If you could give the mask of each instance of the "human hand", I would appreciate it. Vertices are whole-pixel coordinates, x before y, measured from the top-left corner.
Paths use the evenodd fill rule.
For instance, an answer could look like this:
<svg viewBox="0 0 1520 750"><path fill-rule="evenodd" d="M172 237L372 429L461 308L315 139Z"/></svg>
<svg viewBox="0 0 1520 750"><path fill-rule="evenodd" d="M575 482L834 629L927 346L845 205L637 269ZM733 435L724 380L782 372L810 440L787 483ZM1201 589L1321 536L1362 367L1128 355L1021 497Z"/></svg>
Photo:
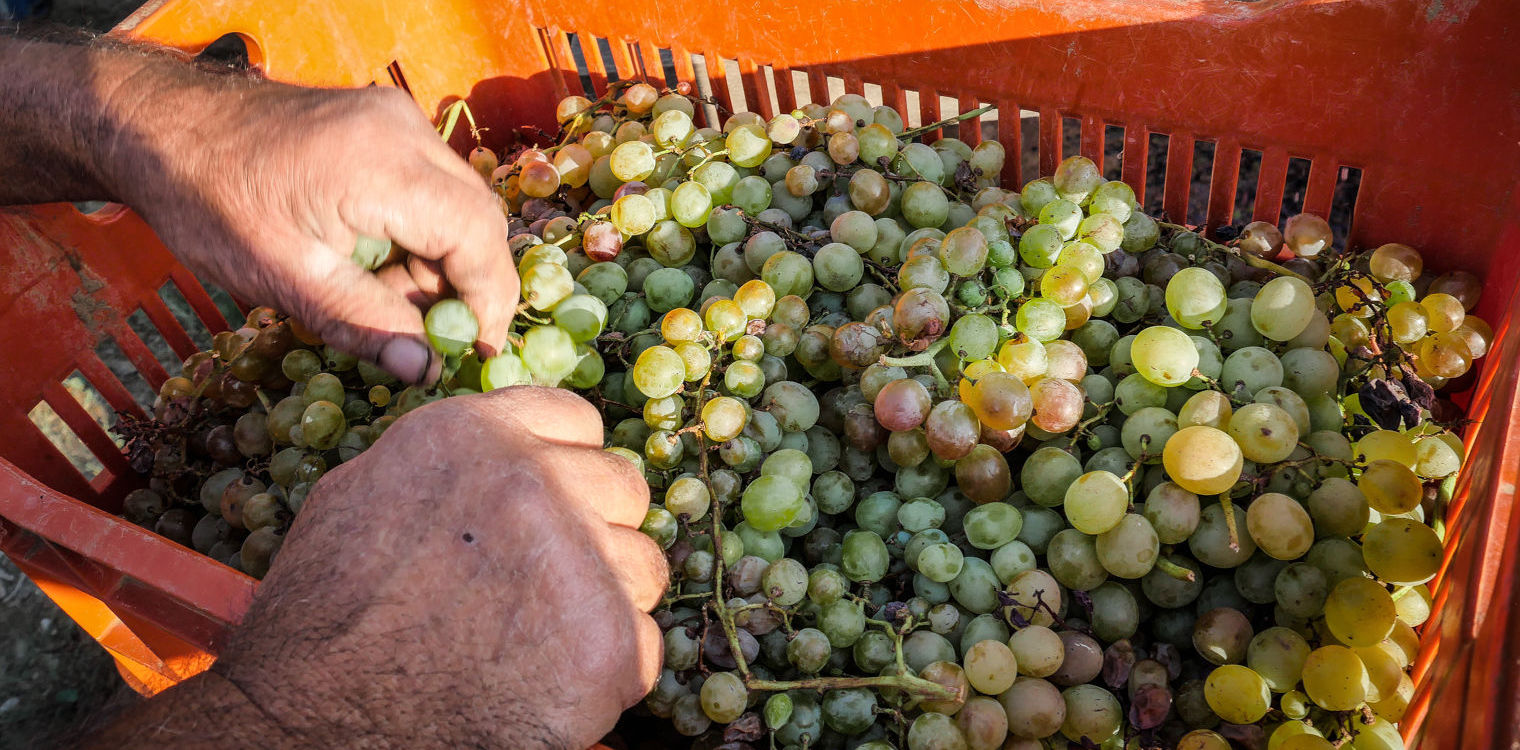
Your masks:
<svg viewBox="0 0 1520 750"><path fill-rule="evenodd" d="M452 290L472 308L481 326L476 347L487 357L503 348L520 288L507 243L507 224L498 202L475 171L442 141L406 94L388 87L346 90L311 89L252 79L213 79L215 86L190 78L169 94L146 100L123 119L132 124L107 162L115 169L114 190L146 219L165 243L188 267L243 299L287 312L338 349L374 362L406 382L432 382L443 366L426 342L420 308ZM390 239L411 253L407 260L371 274L350 260L359 235ZM157 123L166 108L176 110L174 123Z"/></svg>
<svg viewBox="0 0 1520 750"><path fill-rule="evenodd" d="M647 510L648 488L630 462L602 450L602 421L588 402L558 389L518 387L429 404L395 422L369 451L326 474L294 523L246 618L213 668L277 723L284 734L320 747L586 747L609 731L621 711L641 699L659 676L661 633L647 614L667 589L667 569L661 550L637 529Z"/></svg>

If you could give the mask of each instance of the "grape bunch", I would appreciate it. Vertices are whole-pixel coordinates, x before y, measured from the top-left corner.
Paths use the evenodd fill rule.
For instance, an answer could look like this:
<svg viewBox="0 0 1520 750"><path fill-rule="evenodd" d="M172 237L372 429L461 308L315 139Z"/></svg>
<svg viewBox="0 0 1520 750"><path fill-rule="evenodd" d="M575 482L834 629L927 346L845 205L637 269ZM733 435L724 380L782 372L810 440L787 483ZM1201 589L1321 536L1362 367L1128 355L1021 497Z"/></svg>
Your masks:
<svg viewBox="0 0 1520 750"><path fill-rule="evenodd" d="M127 519L257 578L264 575L311 488L327 470L364 452L399 415L442 396L445 391L403 387L384 370L324 345L311 332L267 307L251 309L241 327L215 335L212 348L192 355L182 363L181 374L162 383L147 420L124 415L113 430L122 437L134 467L150 476L146 485L124 497L123 514Z"/></svg>
<svg viewBox="0 0 1520 750"><path fill-rule="evenodd" d="M909 130L896 111L851 94L769 119L736 112L717 128L697 126L699 98L626 81L596 101L571 96L557 103L557 142L501 154L478 147L469 158L506 210L523 294L508 347L483 361L469 348L479 327L463 302L442 300L426 316L428 335L447 363L442 385L403 391L389 408L365 395L370 371L303 337L286 354L315 366L281 370L289 384L247 381L261 398L227 406L267 425L321 401L339 408L339 442L315 441L304 421L234 468L294 512L318 469L360 451L398 414L430 399L527 383L577 389L605 415L608 449L640 467L655 497L640 528L668 552L671 587L654 617L664 632L664 671L643 705L626 717L632 747L1032 750L1036 748L1403 748L1396 728L1414 692L1409 673L1441 560L1444 512L1465 456L1455 407L1439 392L1461 388L1494 335L1471 311L1482 285L1465 271L1427 277L1418 251L1392 243L1368 252L1338 248L1324 219L1303 213L1278 227L1254 222L1223 243L1140 212L1133 190L1079 156L1015 191L996 184L1005 156L998 142L920 141L944 122ZM372 268L402 252L383 246L355 257ZM239 359L212 354L209 366L235 372ZM204 382L188 375L169 403ZM278 455L303 469L273 475ZM205 517L228 521L225 499Z"/></svg>

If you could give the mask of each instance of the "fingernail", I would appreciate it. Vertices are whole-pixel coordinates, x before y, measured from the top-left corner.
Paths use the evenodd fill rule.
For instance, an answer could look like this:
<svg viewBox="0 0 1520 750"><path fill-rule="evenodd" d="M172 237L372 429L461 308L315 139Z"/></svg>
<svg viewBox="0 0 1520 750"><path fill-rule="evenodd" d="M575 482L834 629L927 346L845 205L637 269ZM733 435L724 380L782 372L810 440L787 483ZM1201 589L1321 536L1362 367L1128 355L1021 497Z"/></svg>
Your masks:
<svg viewBox="0 0 1520 750"><path fill-rule="evenodd" d="M432 349L420 341L410 338L396 338L387 343L381 351L378 364L384 369L410 383L426 383L437 377L433 370L434 358Z"/></svg>

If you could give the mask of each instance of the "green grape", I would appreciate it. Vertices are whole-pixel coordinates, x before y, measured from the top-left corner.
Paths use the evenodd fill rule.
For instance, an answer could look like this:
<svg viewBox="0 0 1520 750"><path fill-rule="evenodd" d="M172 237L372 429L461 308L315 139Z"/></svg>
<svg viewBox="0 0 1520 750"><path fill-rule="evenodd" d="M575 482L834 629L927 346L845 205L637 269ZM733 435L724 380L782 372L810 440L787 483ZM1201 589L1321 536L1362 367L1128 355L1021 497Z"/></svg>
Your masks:
<svg viewBox="0 0 1520 750"><path fill-rule="evenodd" d="M1243 392L1249 396L1265 388L1282 385L1284 371L1280 360L1267 349L1259 347L1252 346L1239 349L1229 355L1225 360L1220 376L1221 385L1231 393Z"/></svg>
<svg viewBox="0 0 1520 750"><path fill-rule="evenodd" d="M1032 453L1024 463L1020 479L1022 488L1035 503L1050 507L1061 505L1064 501L1069 487L1082 473L1082 464L1072 454L1052 446L1043 446Z"/></svg>
<svg viewBox="0 0 1520 750"><path fill-rule="evenodd" d="M642 280L642 288L647 304L654 312L663 313L689 304L695 291L695 285L690 276L678 268L660 268L651 272Z"/></svg>
<svg viewBox="0 0 1520 750"><path fill-rule="evenodd" d="M700 691L701 706L704 713L713 721L724 724L736 721L744 711L747 705L748 692L740 678L732 672L720 672L708 676Z"/></svg>
<svg viewBox="0 0 1520 750"><path fill-rule="evenodd" d="M1124 640L1134 636L1139 628L1140 618L1139 604L1128 588L1114 581L1106 581L1090 592L1093 603L1092 629L1095 636L1105 642Z"/></svg>
<svg viewBox="0 0 1520 750"><path fill-rule="evenodd" d="M1184 328L1200 329L1207 325L1211 325L1221 320L1226 312L1226 295L1224 286L1212 273L1204 268L1183 268L1167 282L1165 294L1167 310Z"/></svg>
<svg viewBox="0 0 1520 750"><path fill-rule="evenodd" d="M673 349L663 346L653 346L641 353L631 371L633 382L640 392L650 398L664 398L678 392L685 380L686 365L683 359Z"/></svg>
<svg viewBox="0 0 1520 750"><path fill-rule="evenodd" d="M911 533L916 533L931 528L937 528L944 523L946 512L944 506L936 501L929 498L916 498L909 501L898 508L897 517L899 525L905 530Z"/></svg>
<svg viewBox="0 0 1520 750"><path fill-rule="evenodd" d="M1297 278L1281 276L1265 283L1251 304L1251 321L1258 332L1270 339L1277 341L1287 341L1296 337L1308 326L1316 308L1314 293L1307 283Z"/></svg>
<svg viewBox="0 0 1520 750"><path fill-rule="evenodd" d="M1109 573L1120 578L1137 579L1146 575L1153 567L1159 553L1159 537L1150 522L1142 515L1128 513L1113 527L1097 536L1095 547L1098 560Z"/></svg>
<svg viewBox="0 0 1520 750"><path fill-rule="evenodd" d="M825 245L816 252L813 261L813 275L819 285L832 291L842 292L851 290L858 285L864 272L864 263L855 249L843 243L834 242Z"/></svg>
<svg viewBox="0 0 1520 750"><path fill-rule="evenodd" d="M1124 449L1132 459L1155 463L1163 455L1166 444L1179 429L1176 415L1165 408L1157 407L1146 407L1136 411L1125 421L1121 430L1121 438Z"/></svg>
<svg viewBox="0 0 1520 750"><path fill-rule="evenodd" d="M1198 496L1171 482L1163 482L1152 489L1147 496L1142 514L1151 524L1161 544L1179 544L1185 541L1196 529L1200 520L1201 512Z"/></svg>
<svg viewBox="0 0 1520 750"><path fill-rule="evenodd" d="M1096 685L1084 684L1068 688L1061 694L1066 705L1065 718L1059 730L1066 738L1075 742L1085 739L1092 742L1102 742L1118 732L1124 721L1124 712L1117 698L1107 690Z"/></svg>
<svg viewBox="0 0 1520 750"><path fill-rule="evenodd" d="M1107 579L1108 574L1097 557L1094 538L1070 527L1058 533L1052 538L1047 550L1047 561L1054 578L1067 588L1078 590L1091 590Z"/></svg>
<svg viewBox="0 0 1520 750"><path fill-rule="evenodd" d="M806 296L813 287L814 280L812 263L798 253L783 250L772 255L765 261L760 273L762 279L774 289L776 294L783 296L793 295Z"/></svg>
<svg viewBox="0 0 1520 750"><path fill-rule="evenodd" d="M1059 337L1066 327L1066 314L1059 304L1051 300L1042 298L1033 298L1020 305L1015 316L1015 323L1019 331L1038 341L1045 342L1052 341Z"/></svg>
<svg viewBox="0 0 1520 750"><path fill-rule="evenodd" d="M772 185L762 177L754 175L741 178L734 186L731 197L731 203L748 214L758 216L771 206L774 196Z"/></svg>
<svg viewBox="0 0 1520 750"><path fill-rule="evenodd" d="M976 507L967 513L963 520L963 528L969 544L978 549L996 549L1009 543L1017 537L1023 525L1023 515L1017 508L1005 503L994 502Z"/></svg>
<svg viewBox="0 0 1520 750"><path fill-rule="evenodd" d="M950 337L950 345L963 361L982 360L991 356L998 343L999 334L996 322L986 315L970 314L959 318L951 328Z"/></svg>
<svg viewBox="0 0 1520 750"><path fill-rule="evenodd" d="M532 374L535 381L544 384L556 384L573 372L579 359L573 339L568 332L556 326L541 325L531 328L523 334L523 346L520 354L522 361ZM503 374L511 378L510 370L503 370ZM505 362L498 366L511 366ZM496 377L493 372L493 384Z"/></svg>
<svg viewBox="0 0 1520 750"><path fill-rule="evenodd" d="M1078 229L1083 217L1081 209L1073 201L1060 199L1046 204L1039 212L1039 224L1052 226L1058 230L1063 241L1072 239L1077 236Z"/></svg>
<svg viewBox="0 0 1520 750"><path fill-rule="evenodd" d="M901 201L901 208L904 219L913 227L937 227L945 222L949 211L949 201L940 186L928 181L920 181L912 184L903 190Z"/></svg>
<svg viewBox="0 0 1520 750"><path fill-rule="evenodd" d="M1167 400L1167 389L1152 382L1139 373L1132 373L1125 376L1114 388L1114 403L1121 413L1127 416L1135 414L1143 409L1163 406Z"/></svg>
<svg viewBox="0 0 1520 750"><path fill-rule="evenodd" d="M1115 527L1124 516L1129 503L1129 490L1118 476L1106 471L1092 471L1077 477L1065 491L1064 500L1067 516L1073 527L1085 534L1101 534Z"/></svg>
<svg viewBox="0 0 1520 750"><path fill-rule="evenodd" d="M473 345L479 333L479 324L474 314L463 301L456 299L443 299L429 308L424 323L429 342L433 348L447 356L457 356Z"/></svg>
<svg viewBox="0 0 1520 750"><path fill-rule="evenodd" d="M705 186L695 181L684 181L670 195L670 212L673 219L683 226L692 228L708 224L712 211L712 196Z"/></svg>
<svg viewBox="0 0 1520 750"><path fill-rule="evenodd" d="M1245 562L1256 550L1256 543L1246 532L1245 512L1235 505L1231 509L1236 531L1232 536L1224 507L1218 503L1205 506L1201 512L1199 525L1188 541L1189 549L1200 562L1218 568L1233 568Z"/></svg>
<svg viewBox="0 0 1520 750"><path fill-rule="evenodd" d="M1263 679L1272 692L1285 693L1298 685L1305 662L1312 649L1303 636L1291 629L1283 627L1271 627L1254 636L1247 648L1246 664Z"/></svg>
<svg viewBox="0 0 1520 750"><path fill-rule="evenodd" d="M616 263L611 261L591 264L577 276L577 282L587 289L587 292L609 305L618 300L628 288L628 272Z"/></svg>
<svg viewBox="0 0 1520 750"><path fill-rule="evenodd" d="M607 316L607 306L602 300L589 294L576 294L568 297L556 306L553 313L555 325L565 330L576 343L586 343L596 338L604 328Z"/></svg>
<svg viewBox="0 0 1520 750"><path fill-rule="evenodd" d="M997 593L1001 585L990 565L983 559L976 557L966 557L963 562L962 571L948 585L951 594L959 606L978 614L989 613L999 606Z"/></svg>
<svg viewBox="0 0 1520 750"><path fill-rule="evenodd" d="M931 544L919 551L916 562L916 570L931 580L941 583L948 583L956 578L963 568L964 556L957 546L947 543Z"/></svg>
<svg viewBox="0 0 1520 750"><path fill-rule="evenodd" d="M1199 362L1198 350L1188 335L1177 329L1160 326L1150 326L1139 333L1131 346L1131 354L1137 372L1153 383L1163 386L1182 385L1190 379Z"/></svg>
<svg viewBox="0 0 1520 750"><path fill-rule="evenodd" d="M828 644L834 648L849 648L859 639L865 628L865 616L860 604L853 601L841 598L823 605L818 616L818 628L827 638Z"/></svg>
<svg viewBox="0 0 1520 750"><path fill-rule="evenodd" d="M1297 445L1299 434L1297 422L1285 411L1276 405L1264 403L1252 403L1235 410L1229 422L1228 433L1238 443L1245 458L1260 463L1273 463L1287 459Z"/></svg>
<svg viewBox="0 0 1520 750"><path fill-rule="evenodd" d="M1059 228L1048 224L1039 224L1026 230L1020 238L1018 248L1019 256L1027 266L1041 269L1050 268L1055 265L1062 251L1065 239Z"/></svg>

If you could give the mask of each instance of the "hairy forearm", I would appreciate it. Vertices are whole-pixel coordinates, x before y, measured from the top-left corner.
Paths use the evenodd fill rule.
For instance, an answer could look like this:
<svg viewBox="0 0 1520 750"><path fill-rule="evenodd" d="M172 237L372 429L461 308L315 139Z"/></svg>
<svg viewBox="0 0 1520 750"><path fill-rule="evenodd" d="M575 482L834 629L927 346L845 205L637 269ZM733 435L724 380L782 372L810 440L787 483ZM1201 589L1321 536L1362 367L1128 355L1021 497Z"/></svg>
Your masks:
<svg viewBox="0 0 1520 750"><path fill-rule="evenodd" d="M212 95L236 84L236 78L212 75L160 49L97 41L87 44L62 44L0 36L0 175L0 205L94 199L132 202L140 185L155 173L172 172L175 143L192 134L200 112L213 101Z"/></svg>
<svg viewBox="0 0 1520 750"><path fill-rule="evenodd" d="M272 717L253 704L240 688L216 672L207 672L172 688L152 699L111 716L82 739L72 744L73 750L154 750L171 747L181 750L226 750L257 747L272 750L297 750L316 746L284 728Z"/></svg>

